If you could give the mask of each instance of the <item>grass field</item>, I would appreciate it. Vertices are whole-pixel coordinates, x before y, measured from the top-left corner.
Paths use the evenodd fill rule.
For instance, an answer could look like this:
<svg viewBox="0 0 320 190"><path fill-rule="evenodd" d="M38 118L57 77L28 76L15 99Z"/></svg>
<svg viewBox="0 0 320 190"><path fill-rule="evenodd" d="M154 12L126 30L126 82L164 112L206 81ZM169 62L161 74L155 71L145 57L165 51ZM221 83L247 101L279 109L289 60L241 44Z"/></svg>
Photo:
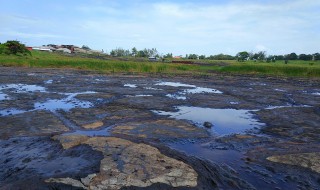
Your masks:
<svg viewBox="0 0 320 190"><path fill-rule="evenodd" d="M198 60L195 62L203 62L205 65L191 65L172 63L149 62L145 60L138 60L130 59L127 61L116 59L110 59L106 60L101 57L89 58L78 56L73 56L54 53L33 51L31 56L0 55L0 66L7 66L37 67L44 68L72 68L86 70L92 70L107 73L129 73L133 74L146 73L154 74L158 73L179 75L180 74L202 75L206 76L212 73L221 72L243 74L268 75L277 76L309 77L320 77L320 61L291 61L287 64L284 64L284 61L278 61L274 63L256 62L219 61L205 60Z"/></svg>
<svg viewBox="0 0 320 190"><path fill-rule="evenodd" d="M259 63L248 61L250 62L232 64L229 66L221 68L220 71L225 72L241 73L252 74L256 74L271 75L280 76L303 77L320 77L320 61L289 61L289 63L284 65L284 61L280 61L273 63Z"/></svg>

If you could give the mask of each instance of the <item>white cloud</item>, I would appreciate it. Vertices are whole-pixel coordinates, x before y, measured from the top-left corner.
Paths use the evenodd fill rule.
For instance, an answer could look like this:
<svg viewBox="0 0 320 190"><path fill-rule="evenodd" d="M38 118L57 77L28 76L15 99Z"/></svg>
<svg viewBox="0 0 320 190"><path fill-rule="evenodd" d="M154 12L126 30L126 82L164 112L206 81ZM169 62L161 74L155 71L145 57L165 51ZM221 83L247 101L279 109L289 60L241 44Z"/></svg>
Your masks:
<svg viewBox="0 0 320 190"><path fill-rule="evenodd" d="M44 33L26 33L15 31L9 31L11 32L6 31L4 32L0 32L0 34L9 36L13 37L22 38L64 38L64 36L54 34Z"/></svg>
<svg viewBox="0 0 320 190"><path fill-rule="evenodd" d="M266 3L259 3L255 1L236 1L218 4L210 3L202 3L148 2L143 1L139 4L131 2L124 5L114 1L90 0L90 4L85 5L80 3L69 10L69 16L60 15L56 12L49 13L56 16L42 18L41 15L34 16L24 15L16 17L9 14L10 19L7 18L0 22L0 27L17 32L10 34L30 38L54 38L77 39L76 43L84 43L98 49L109 49L117 47L130 48L134 46L141 48L148 48L155 47L163 53L172 52L179 55L189 53L208 54L226 53L235 54L239 51L265 51L282 54L296 51L310 53L318 50L316 41L320 41L320 26L319 22L320 14L315 10L320 10L320 1L308 0L276 1L270 1Z"/></svg>

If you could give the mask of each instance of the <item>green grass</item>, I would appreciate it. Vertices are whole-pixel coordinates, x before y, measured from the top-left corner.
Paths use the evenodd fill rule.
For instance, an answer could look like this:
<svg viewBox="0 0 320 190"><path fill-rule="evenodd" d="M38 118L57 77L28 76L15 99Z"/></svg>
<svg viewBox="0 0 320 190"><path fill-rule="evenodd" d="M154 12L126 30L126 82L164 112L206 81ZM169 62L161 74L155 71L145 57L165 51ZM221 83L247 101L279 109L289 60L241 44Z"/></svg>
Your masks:
<svg viewBox="0 0 320 190"><path fill-rule="evenodd" d="M239 63L235 63L225 67L221 68L220 71L225 72L252 74L265 75L283 76L298 77L320 77L320 62L314 61L289 61L288 65L283 63L285 62L279 61L278 62L272 63L251 62Z"/></svg>
<svg viewBox="0 0 320 190"><path fill-rule="evenodd" d="M289 61L289 64L285 64L282 60L275 63L248 62L226 61L196 60L196 62L201 62L205 65L191 65L172 63L150 62L144 60L138 61L137 59L131 58L125 61L108 57L108 60L101 59L101 57L92 58L88 58L77 56L69 56L61 54L45 52L32 51L32 56L24 56L0 55L0 66L7 66L35 67L44 68L71 68L85 70L92 70L107 73L141 73L156 74L191 75L208 76L212 73L220 72L227 73L247 74L298 77L320 77L320 61Z"/></svg>

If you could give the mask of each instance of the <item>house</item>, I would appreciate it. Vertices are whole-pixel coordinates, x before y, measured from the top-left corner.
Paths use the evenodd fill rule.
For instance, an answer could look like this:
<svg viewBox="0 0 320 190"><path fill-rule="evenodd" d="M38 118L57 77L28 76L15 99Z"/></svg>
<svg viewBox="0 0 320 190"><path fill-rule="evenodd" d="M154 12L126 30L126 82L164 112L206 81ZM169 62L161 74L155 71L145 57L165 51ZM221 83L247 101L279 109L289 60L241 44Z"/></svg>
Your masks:
<svg viewBox="0 0 320 190"><path fill-rule="evenodd" d="M74 52L77 53L88 53L88 50L87 50L80 48L74 48Z"/></svg>
<svg viewBox="0 0 320 190"><path fill-rule="evenodd" d="M58 52L61 52L71 54L72 52L73 51L67 48L59 48L55 50Z"/></svg>
<svg viewBox="0 0 320 190"><path fill-rule="evenodd" d="M149 61L157 61L159 60L155 57L149 57L149 59L148 57Z"/></svg>
<svg viewBox="0 0 320 190"><path fill-rule="evenodd" d="M32 50L44 51L51 52L57 50L55 48L48 46L42 46L38 47L32 47Z"/></svg>
<svg viewBox="0 0 320 190"><path fill-rule="evenodd" d="M174 56L173 59L182 59L182 56Z"/></svg>
<svg viewBox="0 0 320 190"><path fill-rule="evenodd" d="M86 49L75 47L74 49L74 53L90 54L100 54L98 55L103 54L103 51L96 50Z"/></svg>

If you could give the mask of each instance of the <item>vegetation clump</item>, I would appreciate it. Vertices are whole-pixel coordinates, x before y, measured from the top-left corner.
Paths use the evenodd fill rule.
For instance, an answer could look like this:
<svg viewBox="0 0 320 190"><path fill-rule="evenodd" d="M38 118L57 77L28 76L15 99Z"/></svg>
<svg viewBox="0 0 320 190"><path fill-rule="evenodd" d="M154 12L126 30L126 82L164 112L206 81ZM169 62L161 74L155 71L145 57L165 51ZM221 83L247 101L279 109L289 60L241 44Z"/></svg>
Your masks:
<svg viewBox="0 0 320 190"><path fill-rule="evenodd" d="M31 57L31 52L27 49L25 45L20 43L19 41L10 40L3 44L0 44L0 54L13 55L30 55Z"/></svg>

